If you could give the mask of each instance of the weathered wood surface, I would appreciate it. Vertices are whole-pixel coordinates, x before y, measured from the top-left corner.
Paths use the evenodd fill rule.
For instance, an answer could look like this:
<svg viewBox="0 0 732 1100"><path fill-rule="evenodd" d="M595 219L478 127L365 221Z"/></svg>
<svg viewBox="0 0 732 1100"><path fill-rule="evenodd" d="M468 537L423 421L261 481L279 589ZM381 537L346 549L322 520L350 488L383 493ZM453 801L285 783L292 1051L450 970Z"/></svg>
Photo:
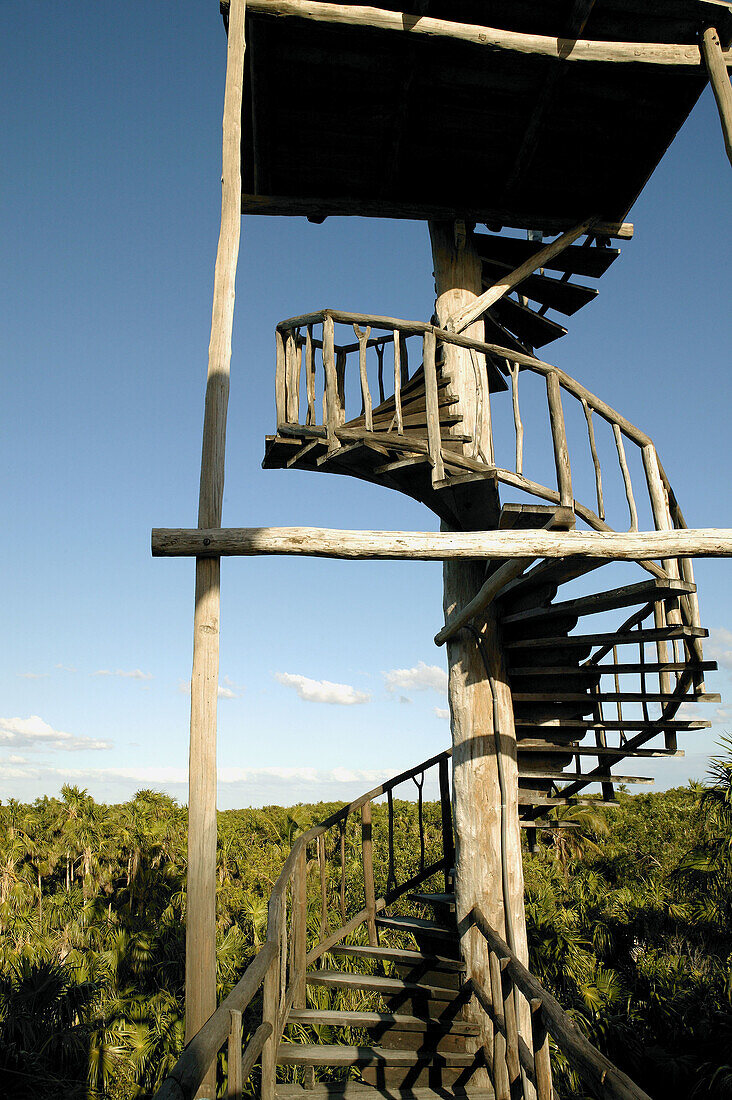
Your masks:
<svg viewBox="0 0 732 1100"><path fill-rule="evenodd" d="M360 531L307 527L261 528L152 529L152 556L243 556L277 554L353 559L424 560L453 560L510 559L516 557L562 558L571 556L608 560L641 561L646 559L676 557L732 557L732 529L687 529L671 531L626 532L462 531L419 532L413 531Z"/></svg>
<svg viewBox="0 0 732 1100"><path fill-rule="evenodd" d="M729 50L726 55L721 46L719 36L714 28L708 28L703 35L701 48L719 114L727 156L732 166L732 88L727 70L729 63Z"/></svg>
<svg viewBox="0 0 732 1100"><path fill-rule="evenodd" d="M216 880L216 752L219 651L220 561L209 556L196 561L196 578L190 724L188 852L188 898L186 922L186 1037L190 1040L216 1011L216 935L215 912ZM233 0L230 12L223 119L221 224L216 258L203 433L198 519L199 527L208 528L221 524L225 462L225 447L236 271L240 237L241 153L241 128L245 42L245 0ZM207 1095L215 1094L215 1075L210 1071L202 1088Z"/></svg>
<svg viewBox="0 0 732 1100"><path fill-rule="evenodd" d="M480 46L488 50L504 50L546 57L561 61L579 61L644 64L694 67L700 64L701 55L698 46L677 44L573 40L510 31L365 6L324 3L313 0L248 0L249 9L254 13L282 17L294 17L317 22L398 32L405 34L457 40ZM732 53L724 50L723 58L726 65L732 65Z"/></svg>

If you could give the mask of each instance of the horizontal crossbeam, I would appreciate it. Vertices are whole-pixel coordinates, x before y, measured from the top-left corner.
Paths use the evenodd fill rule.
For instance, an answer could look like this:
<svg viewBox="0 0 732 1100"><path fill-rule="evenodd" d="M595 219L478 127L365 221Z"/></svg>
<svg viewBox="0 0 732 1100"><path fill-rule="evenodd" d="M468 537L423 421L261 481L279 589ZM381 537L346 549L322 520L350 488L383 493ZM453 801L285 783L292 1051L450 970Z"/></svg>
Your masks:
<svg viewBox="0 0 732 1100"><path fill-rule="evenodd" d="M691 529L643 532L516 531L436 532L331 529L308 527L259 527L253 528L179 529L153 529L151 543L153 557L194 556L198 557L288 555L370 560L467 560L582 557L604 560L640 561L678 557L732 557L732 529Z"/></svg>

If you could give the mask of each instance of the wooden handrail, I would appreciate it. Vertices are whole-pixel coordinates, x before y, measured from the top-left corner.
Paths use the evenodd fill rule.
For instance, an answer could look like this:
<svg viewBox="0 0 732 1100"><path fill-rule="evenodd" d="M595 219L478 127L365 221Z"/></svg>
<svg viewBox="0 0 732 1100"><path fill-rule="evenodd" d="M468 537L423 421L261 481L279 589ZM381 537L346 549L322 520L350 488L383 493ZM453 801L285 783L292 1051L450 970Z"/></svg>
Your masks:
<svg viewBox="0 0 732 1100"><path fill-rule="evenodd" d="M495 930L490 926L479 907L474 907L468 918L468 923L478 929L497 958L502 970L528 1001L535 1016L540 1014L542 1024L551 1035L585 1085L601 1100L650 1100L647 1094L591 1044L552 994L548 992L512 952ZM483 997L489 999L493 1005L494 1020L497 1016L494 1000L484 989Z"/></svg>

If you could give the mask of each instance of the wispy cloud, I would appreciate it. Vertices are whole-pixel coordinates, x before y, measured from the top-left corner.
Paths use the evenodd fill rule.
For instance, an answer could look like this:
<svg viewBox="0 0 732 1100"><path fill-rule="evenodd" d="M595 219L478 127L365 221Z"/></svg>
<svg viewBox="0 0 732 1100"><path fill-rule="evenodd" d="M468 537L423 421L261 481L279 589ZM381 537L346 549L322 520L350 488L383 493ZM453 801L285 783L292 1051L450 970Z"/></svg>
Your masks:
<svg viewBox="0 0 732 1100"><path fill-rule="evenodd" d="M66 665L62 663L56 663L54 667L61 671L72 673L77 673L78 669L72 666Z"/></svg>
<svg viewBox="0 0 732 1100"><path fill-rule="evenodd" d="M327 680L314 680L302 675L280 672L276 672L275 679L280 683L295 690L299 697L305 701L345 706L368 703L371 697L369 693L359 691L350 685L331 682Z"/></svg>
<svg viewBox="0 0 732 1100"><path fill-rule="evenodd" d="M46 678L51 674L47 673L39 673L28 671L29 672L18 673L17 675L23 678L30 680L35 680L39 679Z"/></svg>
<svg viewBox="0 0 732 1100"><path fill-rule="evenodd" d="M434 714L438 719L445 720L449 719L450 713L448 708L441 708L436 706L432 709Z"/></svg>
<svg viewBox="0 0 732 1100"><path fill-rule="evenodd" d="M227 699L232 699L239 698L244 692L244 687L236 684L227 676L219 683L217 694L218 698ZM186 681L180 680L178 686L178 692L190 696L191 688L191 680Z"/></svg>
<svg viewBox="0 0 732 1100"><path fill-rule="evenodd" d="M20 748L27 748L71 751L108 749L112 747L110 742L72 734L67 732L56 730L39 716L32 715L27 718L0 718L0 744Z"/></svg>
<svg viewBox="0 0 732 1100"><path fill-rule="evenodd" d="M723 667L732 671L732 631L722 627L710 628L709 640L705 643L705 649L709 657L717 661Z"/></svg>
<svg viewBox="0 0 732 1100"><path fill-rule="evenodd" d="M444 695L447 690L447 674L440 666L428 665L421 660L416 666L406 669L395 669L381 673L385 681L387 691L394 693L400 690L414 690L419 691L432 690Z"/></svg>
<svg viewBox="0 0 732 1100"><path fill-rule="evenodd" d="M101 669L95 671L90 675L97 676L113 676L141 681L151 680L153 677L151 673L144 672L139 669L127 670L119 669L113 670Z"/></svg>

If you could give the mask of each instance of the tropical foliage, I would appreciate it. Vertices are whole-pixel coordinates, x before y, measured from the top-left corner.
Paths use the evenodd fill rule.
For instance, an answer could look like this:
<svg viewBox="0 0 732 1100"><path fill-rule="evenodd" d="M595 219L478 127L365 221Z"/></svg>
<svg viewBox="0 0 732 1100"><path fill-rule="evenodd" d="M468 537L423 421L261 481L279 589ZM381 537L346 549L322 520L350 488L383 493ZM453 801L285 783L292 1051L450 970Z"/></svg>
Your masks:
<svg viewBox="0 0 732 1100"><path fill-rule="evenodd" d="M128 804L104 806L76 787L64 787L60 796L22 805L12 800L0 806L0 1094L16 1097L126 1100L151 1096L182 1048L186 849L186 811L165 795L142 790ZM525 852L527 911L532 968L575 1017L591 1039L655 1098L732 1097L732 855L732 744L728 744L707 785L633 797L621 790L617 810L588 807L563 811L554 830L542 832L534 853ZM294 838L337 807L322 805L224 811L219 817L217 933L219 996L230 990L261 944L266 931L267 899ZM419 830L415 803L394 801L393 875L399 883L414 873L419 856ZM349 820L343 839L343 908L349 915L363 906L358 820ZM386 806L374 806L375 872L381 890L389 877ZM340 835L330 833L327 851L330 902L335 920L341 909ZM424 804L426 864L439 857L441 846L439 805ZM583 1096L559 1052L554 1052L560 1096ZM321 921L317 861L313 860L309 925L317 935ZM254 1026L260 1005L253 1003L247 1027Z"/></svg>

